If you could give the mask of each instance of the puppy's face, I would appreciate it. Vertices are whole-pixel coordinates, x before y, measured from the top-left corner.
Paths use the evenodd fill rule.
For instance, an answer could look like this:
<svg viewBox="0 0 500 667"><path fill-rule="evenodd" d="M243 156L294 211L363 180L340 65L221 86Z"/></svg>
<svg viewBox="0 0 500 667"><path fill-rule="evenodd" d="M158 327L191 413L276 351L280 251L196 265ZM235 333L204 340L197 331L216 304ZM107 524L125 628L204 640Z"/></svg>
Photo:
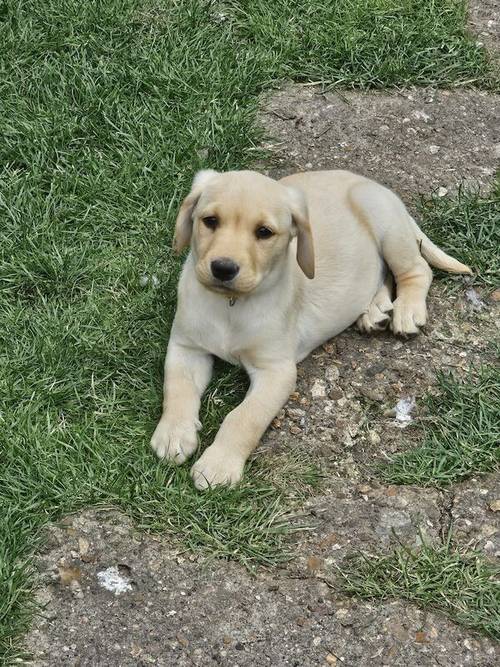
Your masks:
<svg viewBox="0 0 500 667"><path fill-rule="evenodd" d="M201 172L195 179L192 190L182 205L176 224L175 246L179 250L190 240L198 281L211 290L233 296L248 294L255 290L280 262L285 257L290 240L295 236L307 236L310 247L306 274L312 277L313 269L312 242L305 204L300 194L266 177L254 172L231 172L219 174L215 172ZM304 240L301 245L304 251Z"/></svg>

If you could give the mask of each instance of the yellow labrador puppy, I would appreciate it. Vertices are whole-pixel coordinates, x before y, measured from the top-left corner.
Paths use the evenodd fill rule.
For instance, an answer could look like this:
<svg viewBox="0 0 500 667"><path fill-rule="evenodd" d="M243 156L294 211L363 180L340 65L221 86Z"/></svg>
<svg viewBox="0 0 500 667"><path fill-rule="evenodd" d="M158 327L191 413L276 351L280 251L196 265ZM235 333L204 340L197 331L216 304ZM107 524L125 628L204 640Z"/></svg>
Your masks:
<svg viewBox="0 0 500 667"><path fill-rule="evenodd" d="M426 296L433 277L429 264L453 273L470 273L470 269L444 253L423 234L398 197L386 188L366 178L343 170L294 174L278 181L251 171L220 173L209 170L198 173L177 217L174 242L177 252L191 244L179 283L178 304L166 355L163 413L151 441L158 456L182 463L196 451L200 399L211 377L213 354L233 364L242 364L250 378L250 387L244 401L225 418L214 440L193 466L191 474L198 489L240 481L245 463L268 426L295 388L297 364L319 345L356 322L360 329L368 332L384 327L389 321L394 334L415 334L426 322Z"/></svg>

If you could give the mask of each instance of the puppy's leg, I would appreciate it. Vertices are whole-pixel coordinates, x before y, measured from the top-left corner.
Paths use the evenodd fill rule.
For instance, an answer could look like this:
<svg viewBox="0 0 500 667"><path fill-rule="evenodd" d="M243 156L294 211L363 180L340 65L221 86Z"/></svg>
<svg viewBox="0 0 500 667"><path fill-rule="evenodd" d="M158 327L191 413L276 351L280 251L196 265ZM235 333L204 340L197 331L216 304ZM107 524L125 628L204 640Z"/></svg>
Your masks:
<svg viewBox="0 0 500 667"><path fill-rule="evenodd" d="M200 489L222 484L233 485L241 479L245 462L256 446L271 421L287 400L295 385L296 377L296 368L294 363L282 363L263 369L253 369L249 371L251 382L249 390L243 402L226 417L212 445L208 447L192 468L191 473L196 487Z"/></svg>
<svg viewBox="0 0 500 667"><path fill-rule="evenodd" d="M361 217L367 221L373 234L380 246L381 253L395 279L397 297L393 304L393 309L391 326L394 333L404 335L418 333L418 327L425 325L427 316L426 298L432 279L431 269L420 253L412 220L402 202L394 193L374 183L363 181L351 189L350 196L355 209L361 212Z"/></svg>
<svg viewBox="0 0 500 667"><path fill-rule="evenodd" d="M395 243L393 248L390 240L384 244L384 256L395 278L397 297L393 304L391 327L395 334L402 335L417 334L420 327L426 325L427 317L426 299L432 280L432 272L429 266L418 251L414 238L404 239L408 246L407 252L401 252L401 240ZM414 244L415 248L414 253L410 252Z"/></svg>
<svg viewBox="0 0 500 667"><path fill-rule="evenodd" d="M393 308L392 300L393 286L393 279L391 274L387 273L386 277L383 284L375 295L366 312L359 317L356 323L357 328L362 332L367 333L371 333L385 329L390 321L390 313Z"/></svg>
<svg viewBox="0 0 500 667"><path fill-rule="evenodd" d="M197 432L200 427L198 416L201 397L210 379L213 361L211 356L200 350L184 346L171 338L168 347L165 363L163 414L151 439L151 446L160 458L169 458L179 465L193 454L197 447Z"/></svg>

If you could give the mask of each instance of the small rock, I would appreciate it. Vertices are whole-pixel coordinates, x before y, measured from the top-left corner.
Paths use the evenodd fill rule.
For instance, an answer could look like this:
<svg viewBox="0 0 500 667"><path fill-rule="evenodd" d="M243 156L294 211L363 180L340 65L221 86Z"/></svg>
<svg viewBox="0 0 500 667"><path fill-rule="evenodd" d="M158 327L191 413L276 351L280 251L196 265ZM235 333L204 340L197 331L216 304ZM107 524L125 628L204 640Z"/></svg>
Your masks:
<svg viewBox="0 0 500 667"><path fill-rule="evenodd" d="M305 411L299 408L288 408L287 411L288 415L293 421L300 422L300 420L304 418L306 414Z"/></svg>
<svg viewBox="0 0 500 667"><path fill-rule="evenodd" d="M489 506L491 510L495 512L500 511L500 499L496 499L490 503Z"/></svg>
<svg viewBox="0 0 500 667"><path fill-rule="evenodd" d="M483 546L484 550L489 553L493 553L495 551L496 547L495 543L493 541L489 540L485 542Z"/></svg>
<svg viewBox="0 0 500 667"><path fill-rule="evenodd" d="M428 643L428 639L426 633L422 631L419 631L415 633L415 642L420 643Z"/></svg>
<svg viewBox="0 0 500 667"><path fill-rule="evenodd" d="M334 365L332 365L327 368L325 372L325 376L326 380L329 384L331 386L335 385L338 381L340 375L338 367Z"/></svg>
<svg viewBox="0 0 500 667"><path fill-rule="evenodd" d="M384 400L384 396L379 392L375 390L371 389L367 387L363 387L359 390L362 395L370 400L377 402L381 402Z"/></svg>
<svg viewBox="0 0 500 667"><path fill-rule="evenodd" d="M500 300L500 289L496 289L495 291L491 293L490 297L492 301L497 302L499 302Z"/></svg>
<svg viewBox="0 0 500 667"><path fill-rule="evenodd" d="M302 431L300 427L295 424L294 424L290 426L289 430L293 435L297 435L301 434Z"/></svg>
<svg viewBox="0 0 500 667"><path fill-rule="evenodd" d="M383 362L376 362L370 366L366 369L365 374L370 377L372 377L378 374L383 372L386 368L386 364Z"/></svg>
<svg viewBox="0 0 500 667"><path fill-rule="evenodd" d="M313 398L321 398L326 397L327 394L326 389L326 385L324 381L317 379L314 383L311 389L311 394Z"/></svg>
<svg viewBox="0 0 500 667"><path fill-rule="evenodd" d="M330 391L328 395L330 399L334 400L338 400L342 398L343 398L343 392L341 389L335 388Z"/></svg>
<svg viewBox="0 0 500 667"><path fill-rule="evenodd" d="M412 116L418 120L423 120L424 122L428 122L431 118L428 114L423 111L419 110L417 110L413 112Z"/></svg>
<svg viewBox="0 0 500 667"><path fill-rule="evenodd" d="M430 145L429 148L429 152L434 155L438 153L440 149L440 147L436 145Z"/></svg>
<svg viewBox="0 0 500 667"><path fill-rule="evenodd" d="M336 665L337 663L337 657L330 653L326 655L326 662L331 665Z"/></svg>
<svg viewBox="0 0 500 667"><path fill-rule="evenodd" d="M75 579L72 579L69 585L71 592L74 598L81 599L85 596L81 588L79 581Z"/></svg>
<svg viewBox="0 0 500 667"><path fill-rule="evenodd" d="M79 581L81 577L81 570L76 567L58 567L58 573L61 584L66 585L71 585L71 581Z"/></svg>
<svg viewBox="0 0 500 667"><path fill-rule="evenodd" d="M438 196L442 198L443 197L445 197L448 193L448 189L445 187L441 186L438 190Z"/></svg>
<svg viewBox="0 0 500 667"><path fill-rule="evenodd" d="M315 556L311 556L308 558L307 565L307 569L311 572L315 572L322 568L322 567L324 563L323 559L319 558Z"/></svg>

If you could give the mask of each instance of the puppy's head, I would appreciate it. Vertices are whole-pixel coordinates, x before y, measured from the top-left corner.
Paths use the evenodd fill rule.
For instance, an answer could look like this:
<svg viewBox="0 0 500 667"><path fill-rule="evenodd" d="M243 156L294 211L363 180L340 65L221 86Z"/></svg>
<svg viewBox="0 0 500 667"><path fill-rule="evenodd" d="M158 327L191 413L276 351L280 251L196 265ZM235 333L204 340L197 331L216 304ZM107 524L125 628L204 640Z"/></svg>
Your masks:
<svg viewBox="0 0 500 667"><path fill-rule="evenodd" d="M177 253L190 244L196 264L197 279L209 289L232 296L247 294L255 290L262 282L285 258L291 238L297 237L297 261L303 272L311 279L314 275L314 255L312 238L305 199L302 193L255 172L246 171L220 173L211 170L198 172L194 180L191 191L182 204L176 221L174 247Z"/></svg>

